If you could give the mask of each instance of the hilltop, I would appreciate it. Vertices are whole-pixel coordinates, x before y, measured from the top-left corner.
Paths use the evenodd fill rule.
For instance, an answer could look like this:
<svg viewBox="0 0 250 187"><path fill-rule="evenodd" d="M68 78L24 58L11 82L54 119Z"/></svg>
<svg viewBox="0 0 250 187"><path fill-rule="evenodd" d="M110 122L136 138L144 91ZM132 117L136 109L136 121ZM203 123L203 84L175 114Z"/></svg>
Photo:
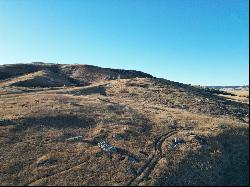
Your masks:
<svg viewBox="0 0 250 187"><path fill-rule="evenodd" d="M62 86L64 81L68 85L77 86L84 85L103 80L111 80L120 78L122 79L126 79L138 77L143 78L153 78L153 76L139 71L131 70L126 70L105 68L101 68L96 66L90 65L85 65L73 64L75 65L60 64L42 63L35 62L30 64L14 64L4 65L0 66L0 80L4 80L8 79L10 80L14 79L14 82L22 82L22 76L30 76L29 80L38 78L39 77L48 77L51 81L45 80L42 81L48 83L47 87ZM40 87L46 87L46 84L44 85L35 80L34 83L26 84L25 87L33 87L31 86ZM50 85L48 82L53 82L57 83L61 78L61 84ZM45 76L40 73L38 76L37 72L46 72ZM54 76L55 73L57 77Z"/></svg>
<svg viewBox="0 0 250 187"><path fill-rule="evenodd" d="M88 65L80 65L37 63L31 64L13 64L0 66L0 156L0 185L245 185L249 184L249 104L238 99L233 99L226 97L227 93L222 91L218 92L213 89L197 87L155 77L141 71L104 68Z"/></svg>

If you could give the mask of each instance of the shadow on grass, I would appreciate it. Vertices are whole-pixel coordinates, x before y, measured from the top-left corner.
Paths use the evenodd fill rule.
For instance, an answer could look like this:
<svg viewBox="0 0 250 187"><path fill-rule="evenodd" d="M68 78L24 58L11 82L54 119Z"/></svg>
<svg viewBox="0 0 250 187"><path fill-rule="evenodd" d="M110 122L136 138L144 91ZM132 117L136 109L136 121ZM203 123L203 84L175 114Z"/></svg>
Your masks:
<svg viewBox="0 0 250 187"><path fill-rule="evenodd" d="M85 95L98 94L106 96L106 91L105 87L101 86L92 86L94 87L89 87L83 88L79 90L70 92L71 94L76 95Z"/></svg>
<svg viewBox="0 0 250 187"><path fill-rule="evenodd" d="M42 129L43 128L55 128L59 129L76 128L90 128L94 126L95 125L95 121L93 118L82 116L84 117L80 117L72 115L60 115L56 116L48 116L36 118L26 118L20 121L18 125L12 130L16 132L19 131L24 131L28 129L28 128L32 128L38 130Z"/></svg>
<svg viewBox="0 0 250 187"><path fill-rule="evenodd" d="M16 123L15 122L11 120L5 119L4 120L0 119L0 127L3 126L15 125Z"/></svg>
<svg viewBox="0 0 250 187"><path fill-rule="evenodd" d="M210 185L249 185L249 132L247 128L239 128L237 129L231 129L215 137L208 139L211 144L214 144L212 151L208 149L201 148L197 153L190 152L185 158L181 160L177 167L168 173L163 171L162 175L156 184L157 186L172 185L203 185L201 186Z"/></svg>

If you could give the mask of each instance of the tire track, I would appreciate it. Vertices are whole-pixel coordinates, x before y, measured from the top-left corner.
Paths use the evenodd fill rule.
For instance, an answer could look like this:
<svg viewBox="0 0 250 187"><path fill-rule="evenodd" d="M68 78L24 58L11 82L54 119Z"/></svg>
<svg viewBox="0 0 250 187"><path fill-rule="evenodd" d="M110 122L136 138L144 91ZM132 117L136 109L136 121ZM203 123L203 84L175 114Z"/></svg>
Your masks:
<svg viewBox="0 0 250 187"><path fill-rule="evenodd" d="M176 130L172 130L162 135L155 140L154 144L154 148L153 152L149 157L147 162L138 170L137 175L128 182L127 186L135 186L137 185L146 178L147 178L153 169L156 164L160 159L162 155L162 147L161 149L162 144L166 139L175 134L179 131Z"/></svg>
<svg viewBox="0 0 250 187"><path fill-rule="evenodd" d="M32 181L27 184L23 185L26 186L30 186L31 185L32 187L33 183L34 183L43 179L46 179L54 176L59 175L63 173L67 172L84 164L84 163L88 161L88 159L80 163L79 164L69 168L55 173L48 176L46 176L36 179Z"/></svg>

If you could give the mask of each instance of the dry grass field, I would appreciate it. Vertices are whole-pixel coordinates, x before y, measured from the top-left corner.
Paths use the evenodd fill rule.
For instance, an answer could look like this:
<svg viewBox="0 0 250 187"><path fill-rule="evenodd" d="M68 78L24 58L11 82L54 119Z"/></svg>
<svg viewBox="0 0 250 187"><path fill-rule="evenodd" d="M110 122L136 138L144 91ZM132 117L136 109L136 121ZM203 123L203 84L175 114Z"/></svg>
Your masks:
<svg viewBox="0 0 250 187"><path fill-rule="evenodd" d="M227 93L234 94L230 96L226 95L228 96L224 95L224 96L235 101L243 102L244 103L248 103L249 105L249 90L226 90Z"/></svg>
<svg viewBox="0 0 250 187"><path fill-rule="evenodd" d="M207 90L171 81L156 78L142 72L106 69L96 67L75 65L43 65L20 65L0 66L0 185L125 185L245 185L249 185L249 104L244 102L237 102L212 93ZM106 150L99 145L103 140L113 149Z"/></svg>

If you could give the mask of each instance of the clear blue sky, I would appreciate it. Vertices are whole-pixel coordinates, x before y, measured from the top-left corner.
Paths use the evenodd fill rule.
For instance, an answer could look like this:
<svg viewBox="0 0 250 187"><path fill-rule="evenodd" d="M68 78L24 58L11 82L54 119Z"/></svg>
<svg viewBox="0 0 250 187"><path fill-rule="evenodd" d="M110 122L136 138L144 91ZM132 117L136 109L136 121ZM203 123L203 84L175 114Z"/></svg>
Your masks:
<svg viewBox="0 0 250 187"><path fill-rule="evenodd" d="M207 85L244 85L249 83L249 51L249 5L248 0L0 0L0 64L21 63L36 61L41 61L53 63L68 63L91 64L106 67L141 70L155 76L184 83Z"/></svg>

